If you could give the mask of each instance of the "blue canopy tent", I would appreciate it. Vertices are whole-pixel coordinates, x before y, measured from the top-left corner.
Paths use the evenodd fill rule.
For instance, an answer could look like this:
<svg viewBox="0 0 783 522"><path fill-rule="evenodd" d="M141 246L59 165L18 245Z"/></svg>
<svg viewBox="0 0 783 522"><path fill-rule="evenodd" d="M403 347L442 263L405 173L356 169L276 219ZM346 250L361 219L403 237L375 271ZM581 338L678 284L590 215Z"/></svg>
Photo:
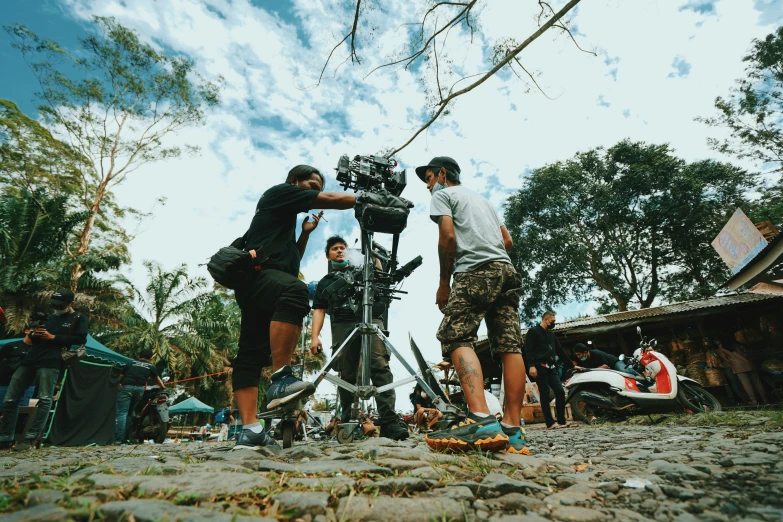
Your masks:
<svg viewBox="0 0 783 522"><path fill-rule="evenodd" d="M186 414L181 417L180 434L181 438L186 419L188 413L214 413L214 408L205 404L194 397L191 397L183 401L174 405L169 408L169 414Z"/></svg>
<svg viewBox="0 0 783 522"><path fill-rule="evenodd" d="M43 438L53 445L70 446L79 446L93 444L104 445L111 444L113 440L118 386L119 368L134 360L111 350L89 335L85 344L86 357L62 371L59 397L53 408L51 420ZM1 346L21 339L0 340Z"/></svg>

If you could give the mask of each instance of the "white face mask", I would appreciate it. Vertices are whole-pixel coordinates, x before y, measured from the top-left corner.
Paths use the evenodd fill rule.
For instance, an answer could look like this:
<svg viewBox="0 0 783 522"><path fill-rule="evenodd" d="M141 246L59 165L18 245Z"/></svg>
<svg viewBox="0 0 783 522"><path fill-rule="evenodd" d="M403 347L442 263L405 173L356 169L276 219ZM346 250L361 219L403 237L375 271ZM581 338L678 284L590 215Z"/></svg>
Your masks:
<svg viewBox="0 0 783 522"><path fill-rule="evenodd" d="M70 307L67 307L61 310L57 309L54 309L54 313L57 315L65 315L69 313L70 309Z"/></svg>
<svg viewBox="0 0 783 522"><path fill-rule="evenodd" d="M421 397L425 399L429 398L428 397L427 393L422 391L421 393Z"/></svg>

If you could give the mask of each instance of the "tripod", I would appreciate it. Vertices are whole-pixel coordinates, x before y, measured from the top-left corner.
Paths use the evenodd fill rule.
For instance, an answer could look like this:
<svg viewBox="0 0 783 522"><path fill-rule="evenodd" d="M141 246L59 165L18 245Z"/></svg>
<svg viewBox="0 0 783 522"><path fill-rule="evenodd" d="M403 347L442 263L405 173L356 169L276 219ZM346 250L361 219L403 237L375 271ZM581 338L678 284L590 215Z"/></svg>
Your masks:
<svg viewBox="0 0 783 522"><path fill-rule="evenodd" d="M315 378L314 383L316 387L325 379L339 387L347 390L354 394L354 401L349 422L341 424L337 434L338 440L342 443L348 443L361 433L358 402L367 400L387 391L416 381L433 400L434 406L444 414L442 422L447 425L464 415L461 410L452 405L441 391L426 365L422 365L423 359L411 338L411 345L421 368L421 375L414 370L391 343L384 332L373 322L372 311L376 298L388 301L399 298L395 297L394 293L406 293L391 287L395 279L399 234L394 234L392 252L388 257L382 252L376 249L373 240L373 232L362 227L361 246L364 259L361 275L361 301L362 319L334 353L332 357ZM373 336L378 337L393 356L397 358L410 375L401 380L379 387L373 386L370 381L371 365L371 347ZM357 335L361 337L360 365L357 383L351 383L328 373L335 365L343 351L348 347ZM375 263L376 258L388 261L389 271L378 273Z"/></svg>

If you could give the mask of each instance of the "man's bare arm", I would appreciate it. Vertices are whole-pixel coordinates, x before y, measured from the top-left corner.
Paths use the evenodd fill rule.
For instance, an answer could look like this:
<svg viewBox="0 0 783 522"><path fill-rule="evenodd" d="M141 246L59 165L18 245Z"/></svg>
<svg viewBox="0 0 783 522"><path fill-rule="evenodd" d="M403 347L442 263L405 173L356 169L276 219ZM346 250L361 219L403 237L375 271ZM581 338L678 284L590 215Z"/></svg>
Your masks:
<svg viewBox="0 0 783 522"><path fill-rule="evenodd" d="M440 278L442 282L450 282L451 276L456 258L456 236L452 217L448 216L441 216L439 223L439 233L438 252L440 264Z"/></svg>
<svg viewBox="0 0 783 522"><path fill-rule="evenodd" d="M355 194L344 192L320 192L317 196L313 205L313 209L337 209L341 210L353 208L355 206L356 196Z"/></svg>
<svg viewBox="0 0 783 522"><path fill-rule="evenodd" d="M311 328L311 343L310 347L312 355L316 355L321 348L322 350L322 344L319 337L321 331L325 321L326 309L313 309L313 316Z"/></svg>
<svg viewBox="0 0 783 522"><path fill-rule="evenodd" d="M506 227L503 225L500 227L504 245L505 250L508 251L513 247L513 241Z"/></svg>

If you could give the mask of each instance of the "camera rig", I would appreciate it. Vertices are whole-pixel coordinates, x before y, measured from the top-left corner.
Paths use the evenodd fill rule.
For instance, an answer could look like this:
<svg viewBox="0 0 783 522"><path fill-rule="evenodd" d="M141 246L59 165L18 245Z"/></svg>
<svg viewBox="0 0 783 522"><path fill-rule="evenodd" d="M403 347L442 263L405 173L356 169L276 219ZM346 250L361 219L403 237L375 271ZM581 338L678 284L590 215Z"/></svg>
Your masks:
<svg viewBox="0 0 783 522"><path fill-rule="evenodd" d="M398 164L396 160L371 155L363 156L357 155L351 160L346 154L339 158L336 174L337 181L345 190L364 191L377 191L384 189L394 196L399 196L406 187L406 171L394 171Z"/></svg>
<svg viewBox="0 0 783 522"><path fill-rule="evenodd" d="M364 257L363 265L350 282L335 288L336 295L354 299L361 303L362 320L337 349L332 357L315 378L314 383L317 387L324 379L355 394L350 421L341 425L338 431L338 441L345 443L350 442L361 431L359 401L369 399L394 388L416 382L432 397L435 407L444 413L442 423L447 426L463 416L463 412L451 404L438 386L412 338L410 340L411 348L420 367L420 372L415 371L388 339L388 317L384 318L387 331L383 331L373 323L372 309L376 300L388 304L404 292L397 286L423 263L422 257L418 256L402 266L398 266L397 256L400 234L405 228L412 203L400 197L406 185L406 171L394 171L397 164L395 160L371 155L350 157L343 155L337 164L337 180L345 190L361 191L356 200L355 214L361 228L361 251ZM399 361L409 374L406 378L377 388L370 383L371 367L370 355L373 335L377 337ZM361 336L360 370L357 383L349 383L329 373L343 351L357 335ZM375 233L392 234L392 247L390 251L373 241ZM380 270L376 264L376 258L380 263Z"/></svg>

